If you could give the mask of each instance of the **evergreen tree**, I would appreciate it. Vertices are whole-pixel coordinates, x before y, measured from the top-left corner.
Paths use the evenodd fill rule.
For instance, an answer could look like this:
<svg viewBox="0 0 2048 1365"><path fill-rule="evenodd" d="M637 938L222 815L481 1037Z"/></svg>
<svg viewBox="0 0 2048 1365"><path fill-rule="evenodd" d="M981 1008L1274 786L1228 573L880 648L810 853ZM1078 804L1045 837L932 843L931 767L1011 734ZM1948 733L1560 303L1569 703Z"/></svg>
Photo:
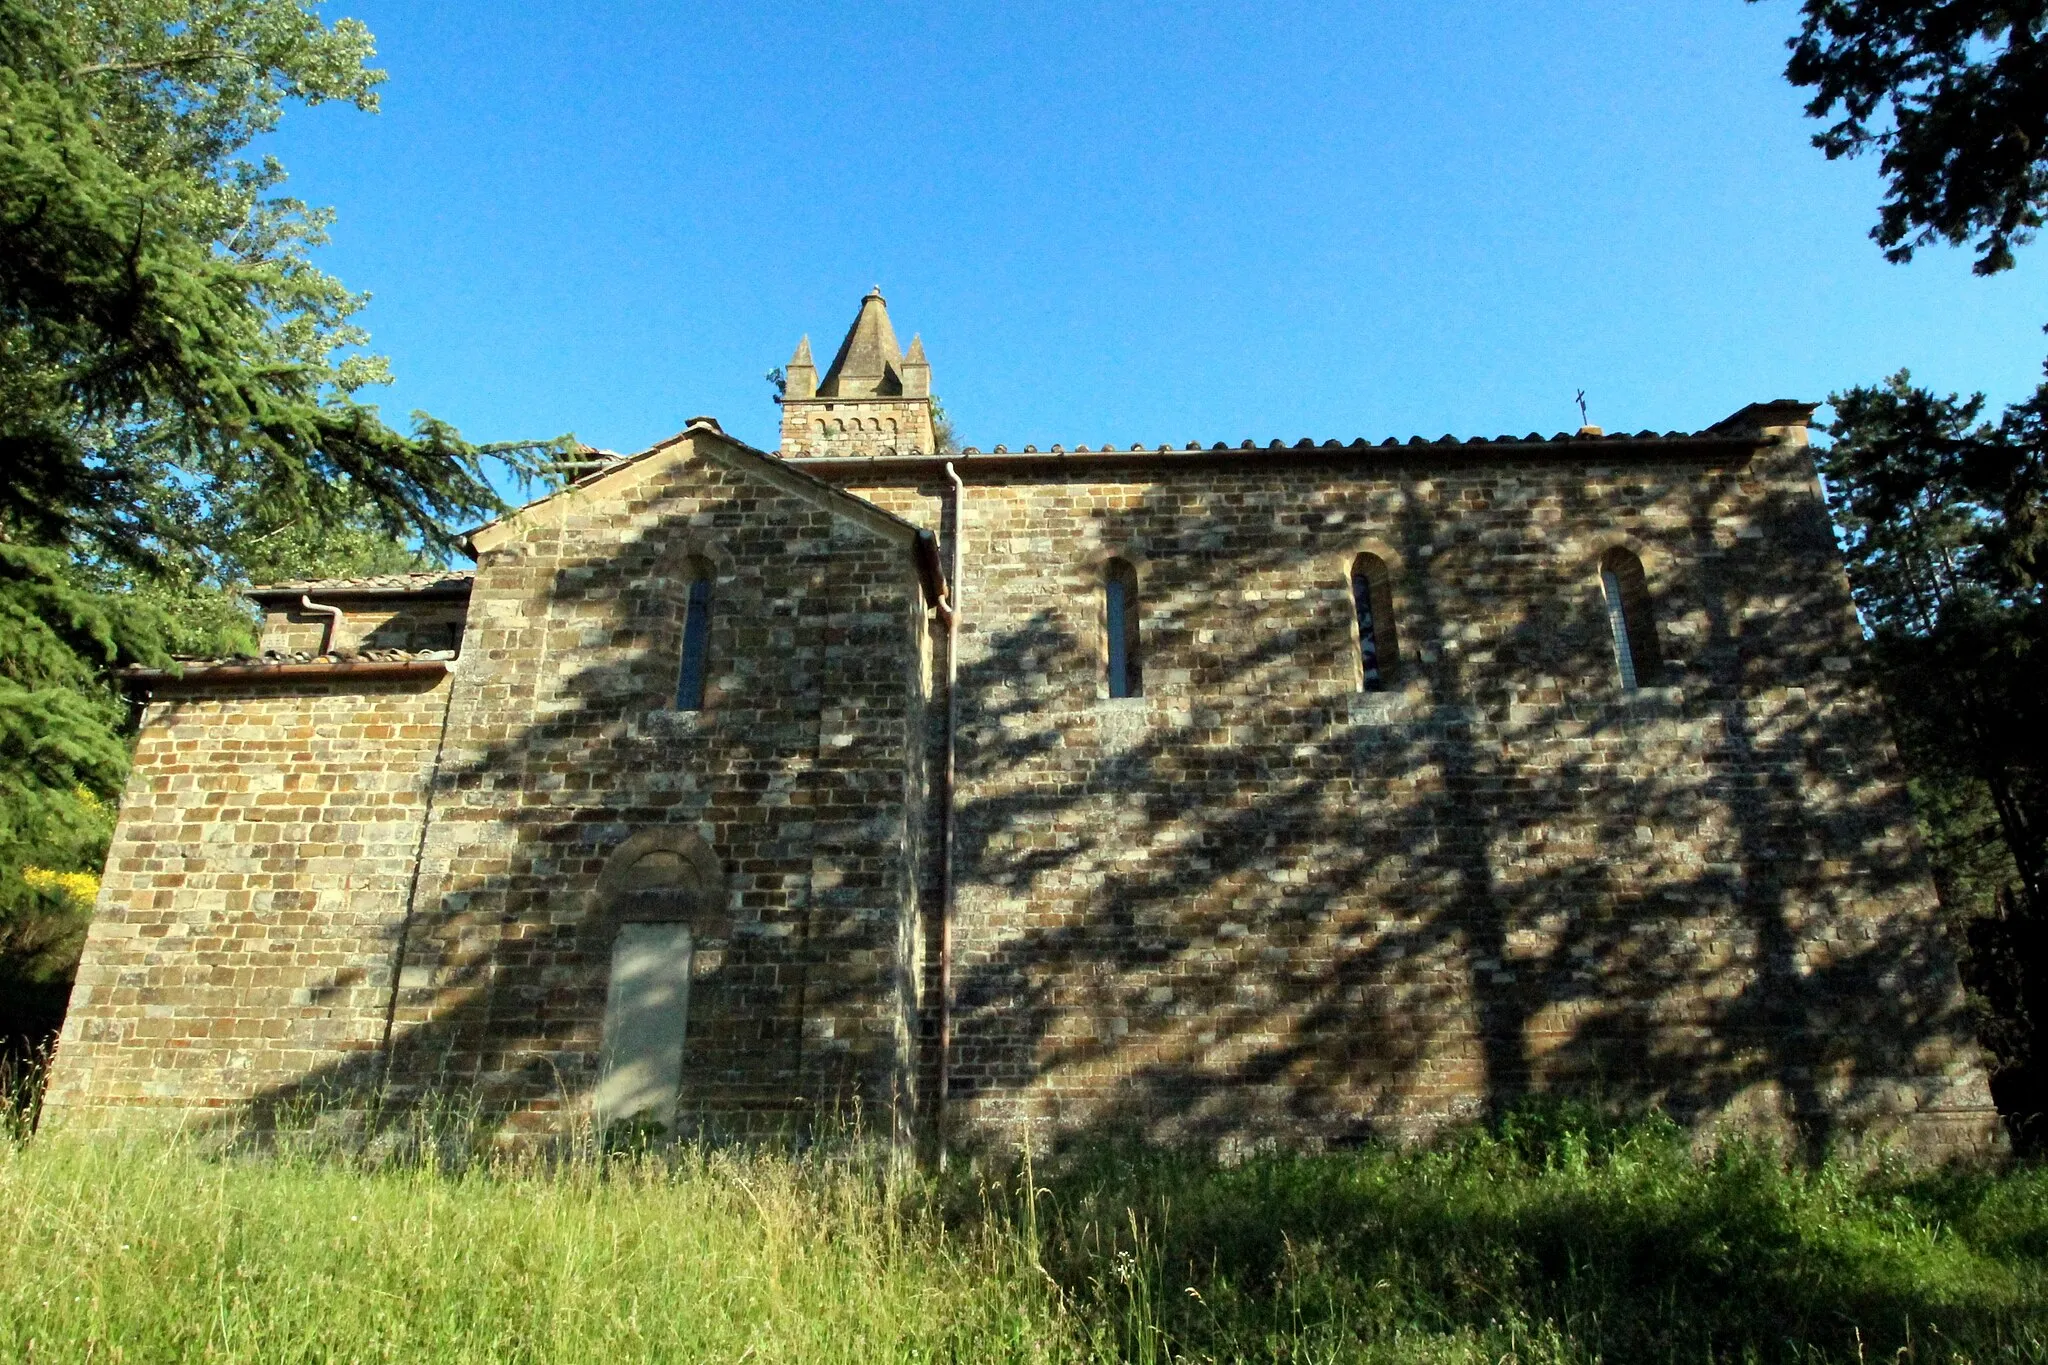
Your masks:
<svg viewBox="0 0 2048 1365"><path fill-rule="evenodd" d="M1804 0L1802 31L1792 41L1787 79L1816 92L1806 109L1810 117L1835 120L1813 140L1830 159L1878 152L1888 191L1872 235L1894 262L1910 260L1917 247L1938 242L1975 247L1977 274L1992 274L2013 266L2012 248L2037 232L2048 197L2048 0Z"/></svg>
<svg viewBox="0 0 2048 1365"><path fill-rule="evenodd" d="M1966 975L1985 1010L1982 1034L2000 1064L1993 1087L2022 1141L2048 1140L2048 898L2043 865L2048 862L2048 708L2037 676L2048 652L2048 613L2042 590L2048 384L1989 424L1981 397L1941 399L1912 385L1903 371L1885 383L1834 396L1836 446L1821 456L1852 576L1943 894L1968 944ZM2034 237L2048 208L2048 0L1802 0L1802 29L1789 43L1788 80L1814 91L1805 112L1829 124L1813 141L1831 159L1878 153L1887 191L1871 235L1895 263L1934 243L1973 247L1980 276L2012 268L2015 247Z"/></svg>
<svg viewBox="0 0 2048 1365"><path fill-rule="evenodd" d="M1842 537L1859 611L1871 635L1878 683L1886 695L1944 900L1967 946L1966 974L1985 1008L1982 1034L1998 1063L1995 1087L2022 1140L2048 1140L2037 1118L2048 1107L2048 691L2040 684L2048 647L2048 383L1993 423L1982 420L1983 396L1941 398L1914 386L1903 370L1884 384L1834 395L1833 444L1820 454L1830 505Z"/></svg>
<svg viewBox="0 0 2048 1365"><path fill-rule="evenodd" d="M438 560L461 525L501 510L490 476L543 477L569 441L476 445L425 413L397 431L363 397L388 375L352 318L365 300L311 264L331 216L284 194L279 163L247 153L290 104L340 101L374 111L378 84L369 32L352 19L326 25L300 0L0 0L0 532L0 946L0 977L62 979L75 952L88 873L97 872L127 763L127 708L110 677L119 666L252 648L251 620L231 591L251 578L379 569Z"/></svg>

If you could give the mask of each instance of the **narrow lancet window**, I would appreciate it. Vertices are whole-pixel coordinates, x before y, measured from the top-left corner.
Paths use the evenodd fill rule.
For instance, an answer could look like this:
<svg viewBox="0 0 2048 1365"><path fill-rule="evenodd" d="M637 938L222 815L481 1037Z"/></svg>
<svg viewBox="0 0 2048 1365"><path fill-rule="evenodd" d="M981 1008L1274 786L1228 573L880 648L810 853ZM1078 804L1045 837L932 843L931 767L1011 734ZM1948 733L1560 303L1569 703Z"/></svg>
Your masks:
<svg viewBox="0 0 2048 1365"><path fill-rule="evenodd" d="M1351 574L1351 587L1361 668L1360 679L1362 689L1369 692L1385 690L1393 683L1398 666L1398 650L1391 594L1391 578L1383 561L1371 554L1360 554L1354 562Z"/></svg>
<svg viewBox="0 0 2048 1365"><path fill-rule="evenodd" d="M712 566L699 556L690 560L681 665L676 696L676 709L686 711L702 710L704 700L710 632Z"/></svg>
<svg viewBox="0 0 2048 1365"><path fill-rule="evenodd" d="M1657 684L1662 670L1645 575L1639 559L1627 550L1616 548L1604 557L1601 567L1603 597L1621 685L1625 692Z"/></svg>
<svg viewBox="0 0 2048 1365"><path fill-rule="evenodd" d="M1108 693L1112 699L1142 696L1139 620L1139 603L1136 574L1132 565L1121 559L1112 559L1105 568L1105 619Z"/></svg>

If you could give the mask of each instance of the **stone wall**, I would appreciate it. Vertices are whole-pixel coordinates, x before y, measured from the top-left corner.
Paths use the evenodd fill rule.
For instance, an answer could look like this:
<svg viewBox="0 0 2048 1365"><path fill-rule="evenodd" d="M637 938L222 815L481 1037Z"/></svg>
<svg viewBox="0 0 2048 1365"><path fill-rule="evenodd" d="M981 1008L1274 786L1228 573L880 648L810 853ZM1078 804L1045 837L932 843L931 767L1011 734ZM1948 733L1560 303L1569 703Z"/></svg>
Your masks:
<svg viewBox="0 0 2048 1365"><path fill-rule="evenodd" d="M934 441L931 399L923 397L783 399L781 413L781 450L808 455L874 455L932 451Z"/></svg>
<svg viewBox="0 0 2048 1365"><path fill-rule="evenodd" d="M418 844L426 783L450 685L430 678L424 683L329 684L157 701L145 713L100 896L60 1041L46 1103L52 1122L90 1122L138 1105L171 1114L214 1111L286 1093L308 1076L359 1068L381 1045L393 958Z"/></svg>
<svg viewBox="0 0 2048 1365"><path fill-rule="evenodd" d="M1162 1140L1331 1142L1424 1134L1541 1089L1661 1103L1703 1130L1731 1121L1816 1139L1895 1131L1923 1153L1982 1150L1997 1129L1882 714L1860 677L1860 639L1799 426L1738 438L1072 458L965 458L951 1122L958 1136L1136 1128ZM482 531L461 656L448 683L265 684L151 708L52 1090L52 1109L278 1107L391 1079L395 1108L453 1093L515 1132L574 1129L595 1080L612 940L633 910L623 860L659 844L692 879L662 891L695 945L681 1121L713 1131L794 1131L830 1118L903 1121L934 1080L944 653L919 575L917 523L950 540L948 484L933 461L780 461L729 442L710 423ZM1633 692L1621 686L1600 578L1613 553L1640 563L1659 671ZM1104 672L1103 578L1112 557L1136 567L1143 695L1110 699ZM1361 553L1383 567L1398 648L1383 691L1363 691L1351 572ZM677 710L675 694L692 561L711 565L710 681L701 711Z"/></svg>
<svg viewBox="0 0 2048 1365"><path fill-rule="evenodd" d="M700 838L724 870L718 903L699 907L681 1114L685 1126L784 1130L836 1115L884 1124L909 1087L903 945L914 941L913 832L920 819L923 603L902 526L885 535L825 504L839 495L800 487L761 456L741 458L706 435L532 509L482 536L462 668L422 876L425 915L409 935L398 1017L398 1076L418 1095L451 1089L478 1096L521 1128L557 1126L594 1082L613 926L593 890L610 854L642 830L676 828ZM702 711L674 709L689 558L714 564L709 682Z"/></svg>
<svg viewBox="0 0 2048 1365"><path fill-rule="evenodd" d="M1815 1138L1896 1130L1924 1152L1982 1149L1997 1128L1879 703L1858 678L1860 643L1800 427L1734 456L1620 451L1347 454L1324 465L1246 455L1205 467L1094 472L967 458L965 623L962 649L954 1111L965 1132L1138 1127L1161 1139L1337 1141L1424 1133L1542 1088L1661 1103L1704 1129L1727 1119ZM1600 590L1601 556L1620 545L1644 564L1665 666L1656 686L1622 691ZM1403 657L1388 692L1362 692L1349 574L1362 551L1389 566ZM1136 565L1142 591L1143 697L1110 701L1103 677L1102 565L1113 554ZM862 496L939 530L945 488L929 468L889 481L836 468Z"/></svg>
<svg viewBox="0 0 2048 1365"><path fill-rule="evenodd" d="M338 626L326 615L283 604L272 605L263 613L259 649L279 654L317 653L323 648L350 651L374 650L435 651L460 649L466 607L461 597L418 597L395 596L382 601L348 602Z"/></svg>
<svg viewBox="0 0 2048 1365"><path fill-rule="evenodd" d="M879 1131L910 1118L916 1020L917 866L923 835L927 602L912 558L915 530L711 432L695 430L636 462L482 531L468 626L452 679L425 692L303 681L151 708L61 1050L50 1102L55 1115L126 1105L267 1115L381 1092L385 1119L451 1101L510 1133L576 1132L595 1082L613 936L635 910L602 887L607 867L650 840L699 857L704 873L662 913L689 921L694 950L680 1120L688 1129L782 1131L856 1119ZM709 684L701 711L675 707L691 559L713 566Z"/></svg>

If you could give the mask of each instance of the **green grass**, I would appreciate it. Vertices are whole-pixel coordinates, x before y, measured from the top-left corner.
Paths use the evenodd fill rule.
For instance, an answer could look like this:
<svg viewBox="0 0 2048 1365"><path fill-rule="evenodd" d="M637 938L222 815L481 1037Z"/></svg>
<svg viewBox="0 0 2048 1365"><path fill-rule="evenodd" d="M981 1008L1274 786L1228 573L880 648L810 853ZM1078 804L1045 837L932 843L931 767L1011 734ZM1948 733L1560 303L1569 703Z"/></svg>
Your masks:
<svg viewBox="0 0 2048 1365"><path fill-rule="evenodd" d="M1133 1147L1083 1151L1038 1184L1044 1258L1083 1315L1104 1321L1144 1319L1188 1355L1219 1360L1816 1361L2048 1361L2048 1170L1922 1172L1790 1167L1771 1149L1735 1145L1696 1159L1675 1127L1655 1118L1620 1125L1537 1110L1422 1152L1260 1158L1229 1169Z"/></svg>
<svg viewBox="0 0 2048 1365"><path fill-rule="evenodd" d="M969 1235L947 1235L879 1180L850 1165L728 1154L554 1167L479 1164L453 1175L423 1165L377 1171L314 1158L208 1159L192 1147L160 1142L119 1146L41 1139L0 1156L0 1203L12 1224L0 1260L0 1360L504 1362L1030 1360L1060 1357L1062 1328L1050 1296L1004 1261L1011 1248Z"/></svg>
<svg viewBox="0 0 2048 1365"><path fill-rule="evenodd" d="M1670 1124L1533 1111L1424 1151L1259 1157L1231 1165L1103 1141L1017 1166L960 1161L943 1177L897 1167L855 1144L797 1155L690 1148L631 1158L473 1159L464 1144L359 1150L307 1142L254 1156L160 1138L94 1142L54 1134L0 1145L0 1359L11 1361L1010 1361L1175 1360L1488 1362L1785 1361L2048 1361L2048 1171L1792 1169L1764 1149L1730 1147L1696 1160Z"/></svg>

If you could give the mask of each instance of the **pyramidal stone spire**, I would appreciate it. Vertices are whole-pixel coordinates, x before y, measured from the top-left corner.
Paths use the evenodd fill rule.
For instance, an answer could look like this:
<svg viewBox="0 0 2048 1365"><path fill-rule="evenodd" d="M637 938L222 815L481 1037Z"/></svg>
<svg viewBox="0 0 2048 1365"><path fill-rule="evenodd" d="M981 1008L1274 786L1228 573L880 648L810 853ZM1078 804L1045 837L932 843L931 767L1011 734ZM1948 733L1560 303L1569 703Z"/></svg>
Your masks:
<svg viewBox="0 0 2048 1365"><path fill-rule="evenodd" d="M904 394L908 397L930 397L930 368L919 336L914 335L909 351L904 356L901 367Z"/></svg>
<svg viewBox="0 0 2048 1365"><path fill-rule="evenodd" d="M855 317L822 379L818 377L806 336L785 368L785 386L782 398L781 451L785 458L930 453L934 443L930 370L920 338L914 336L908 356L900 347L879 285L862 298Z"/></svg>
<svg viewBox="0 0 2048 1365"><path fill-rule="evenodd" d="M817 391L820 397L857 398L901 395L901 368L903 360L879 285L863 298L857 315Z"/></svg>

